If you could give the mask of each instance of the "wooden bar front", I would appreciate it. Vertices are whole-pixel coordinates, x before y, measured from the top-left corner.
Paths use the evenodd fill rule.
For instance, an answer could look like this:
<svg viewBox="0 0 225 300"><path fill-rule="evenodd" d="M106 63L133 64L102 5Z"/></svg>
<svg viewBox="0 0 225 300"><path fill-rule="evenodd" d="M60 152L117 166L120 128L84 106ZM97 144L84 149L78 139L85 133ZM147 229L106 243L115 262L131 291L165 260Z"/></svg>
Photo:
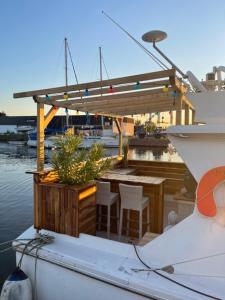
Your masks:
<svg viewBox="0 0 225 300"><path fill-rule="evenodd" d="M164 194L163 185L165 180L164 178L145 176L125 175L108 172L103 176L101 178L102 181L111 181L111 191L114 192L119 193L119 183L122 183L130 185L143 185L144 195L149 197L150 201L150 207L149 205L150 213L150 231L154 233L158 233L159 234L163 232L163 222L164 200ZM130 236L137 236L138 224L138 216L137 212L133 211L132 210L130 218L136 222L131 222L130 227ZM115 215L116 211L115 208L112 212L112 220ZM146 219L146 214L144 214L144 222ZM144 232L147 226L143 226ZM125 216L126 219L126 213Z"/></svg>
<svg viewBox="0 0 225 300"><path fill-rule="evenodd" d="M32 172L34 175L34 227L37 229L45 229L60 233L67 234L72 236L79 237L79 233L83 233L95 235L96 233L96 197L95 199L96 187L95 182L90 183L83 186L67 185L54 182L54 175L50 172L46 172Z"/></svg>

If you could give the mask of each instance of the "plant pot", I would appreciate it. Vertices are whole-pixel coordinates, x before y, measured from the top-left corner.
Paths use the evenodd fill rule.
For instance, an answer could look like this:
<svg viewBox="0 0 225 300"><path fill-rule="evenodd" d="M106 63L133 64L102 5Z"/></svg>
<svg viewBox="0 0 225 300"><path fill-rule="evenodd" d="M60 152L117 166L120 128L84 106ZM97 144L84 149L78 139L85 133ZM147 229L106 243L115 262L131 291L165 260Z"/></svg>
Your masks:
<svg viewBox="0 0 225 300"><path fill-rule="evenodd" d="M36 218L35 219L35 228L47 229L56 232L78 237L80 233L96 235L96 200L95 198L96 188L95 182L92 182L83 186L68 185L51 182L40 182L36 184L37 197L35 205Z"/></svg>

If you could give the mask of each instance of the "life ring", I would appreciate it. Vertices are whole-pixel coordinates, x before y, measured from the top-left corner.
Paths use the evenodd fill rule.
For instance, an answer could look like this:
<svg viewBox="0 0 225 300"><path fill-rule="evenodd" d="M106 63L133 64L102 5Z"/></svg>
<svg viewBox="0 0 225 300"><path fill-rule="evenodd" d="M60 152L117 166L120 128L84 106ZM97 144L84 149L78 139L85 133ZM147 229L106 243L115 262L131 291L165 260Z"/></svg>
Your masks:
<svg viewBox="0 0 225 300"><path fill-rule="evenodd" d="M200 213L204 215L204 216L213 217L215 216L217 212L216 205L213 192L214 189L220 182L225 181L225 166L221 166L212 169L206 172L201 179L198 185L196 194L197 200L197 207Z"/></svg>

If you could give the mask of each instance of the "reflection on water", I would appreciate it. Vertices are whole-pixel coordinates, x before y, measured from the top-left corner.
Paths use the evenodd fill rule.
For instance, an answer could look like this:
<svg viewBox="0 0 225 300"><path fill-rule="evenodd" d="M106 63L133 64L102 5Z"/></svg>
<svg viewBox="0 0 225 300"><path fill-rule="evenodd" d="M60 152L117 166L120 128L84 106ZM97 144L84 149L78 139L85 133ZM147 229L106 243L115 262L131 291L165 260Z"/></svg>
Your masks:
<svg viewBox="0 0 225 300"><path fill-rule="evenodd" d="M33 223L33 208L32 185L32 175L26 174L26 171L35 169L36 158L36 150L28 147L5 144L6 143L0 143L0 243L6 241L11 240L15 238ZM129 158L133 159L175 161L181 161L177 153L169 153L164 149L134 148L129 150ZM8 252L0 255L0 285L6 277L13 269L15 266L15 256L13 251ZM119 151L116 149L106 149L106 155L116 155ZM50 161L52 151L46 149L45 153L46 157L46 162Z"/></svg>
<svg viewBox="0 0 225 300"><path fill-rule="evenodd" d="M162 161L180 162L184 162L183 161L179 155L174 149L174 151L163 148L152 147L152 148L145 147L139 148L140 147L136 148L129 149L129 159L133 159L148 160L155 161L153 160Z"/></svg>

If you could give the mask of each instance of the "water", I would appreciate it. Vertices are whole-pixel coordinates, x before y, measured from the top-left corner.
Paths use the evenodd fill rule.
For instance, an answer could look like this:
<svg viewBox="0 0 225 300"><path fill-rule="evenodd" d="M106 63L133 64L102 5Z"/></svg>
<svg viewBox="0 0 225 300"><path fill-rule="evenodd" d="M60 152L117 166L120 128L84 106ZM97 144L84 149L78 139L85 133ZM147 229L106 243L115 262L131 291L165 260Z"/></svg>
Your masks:
<svg viewBox="0 0 225 300"><path fill-rule="evenodd" d="M33 224L33 206L32 183L32 175L26 173L26 171L35 169L36 159L35 160L36 151L35 149L31 149L24 146L19 146L0 143L0 243L14 239L26 229ZM177 153L170 153L164 149L157 149L135 148L129 150L129 158L137 159L150 160L177 161L181 161L181 160ZM0 286L7 276L12 272L15 267L15 253L11 250L3 254L0 254ZM116 149L111 149L106 151L108 155L116 155L118 150ZM49 163L51 151L46 151L46 159Z"/></svg>

